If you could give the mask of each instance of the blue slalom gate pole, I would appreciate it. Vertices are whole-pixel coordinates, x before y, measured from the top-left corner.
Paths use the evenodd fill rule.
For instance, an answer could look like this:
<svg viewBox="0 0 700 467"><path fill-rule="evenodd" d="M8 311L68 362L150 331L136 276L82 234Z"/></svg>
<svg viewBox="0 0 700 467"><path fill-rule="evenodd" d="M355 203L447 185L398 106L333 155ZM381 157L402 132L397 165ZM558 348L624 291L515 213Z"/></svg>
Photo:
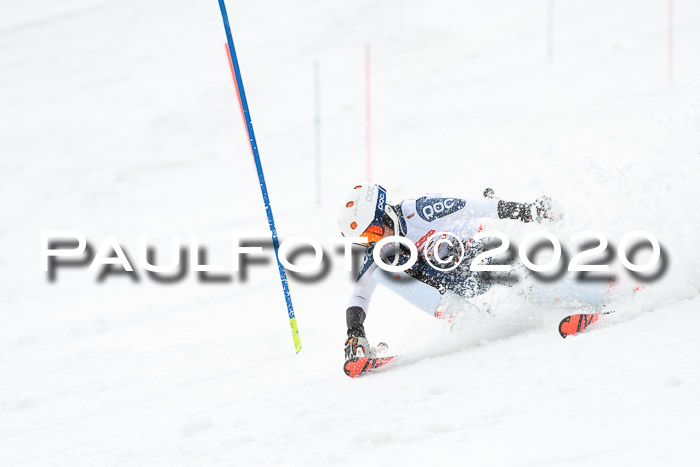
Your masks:
<svg viewBox="0 0 700 467"><path fill-rule="evenodd" d="M281 281L294 341L295 349L298 354L301 350L301 343L288 285L288 281L285 270L279 259L279 242L263 172L248 105L244 90L241 74L235 50L224 0L219 0L219 4L226 34L229 53L229 58L234 74L234 79L241 109L249 138L250 145L255 163L272 239Z"/></svg>

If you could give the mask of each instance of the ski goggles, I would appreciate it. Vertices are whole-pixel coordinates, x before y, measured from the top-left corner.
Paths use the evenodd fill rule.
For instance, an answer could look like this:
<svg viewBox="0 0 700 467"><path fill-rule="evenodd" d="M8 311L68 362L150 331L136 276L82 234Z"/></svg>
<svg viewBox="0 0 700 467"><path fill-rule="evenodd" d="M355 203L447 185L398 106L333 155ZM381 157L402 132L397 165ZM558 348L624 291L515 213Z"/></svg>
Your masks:
<svg viewBox="0 0 700 467"><path fill-rule="evenodd" d="M382 239L384 235L384 229L383 225L375 225L374 223L368 227L360 236L361 237L366 239L368 245L372 245Z"/></svg>

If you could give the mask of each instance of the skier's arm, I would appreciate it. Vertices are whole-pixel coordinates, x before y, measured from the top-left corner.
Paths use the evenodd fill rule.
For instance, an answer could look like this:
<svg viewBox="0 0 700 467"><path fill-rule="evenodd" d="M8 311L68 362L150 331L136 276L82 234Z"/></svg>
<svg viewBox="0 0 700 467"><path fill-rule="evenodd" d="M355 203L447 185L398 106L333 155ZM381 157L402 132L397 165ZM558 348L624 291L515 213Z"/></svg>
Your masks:
<svg viewBox="0 0 700 467"><path fill-rule="evenodd" d="M490 217L497 217L503 219L510 219L519 220L526 223L531 222L540 214L540 210L545 211L545 206L540 207L542 197L534 203L523 203L501 200L488 199L482 200L458 200L463 204L463 208L454 213L459 216L471 218Z"/></svg>
<svg viewBox="0 0 700 467"><path fill-rule="evenodd" d="M466 220L487 217L496 217L504 219L514 219L526 222L539 221L543 218L551 220L556 220L552 212L552 200L547 196L542 196L533 203L522 203L492 199L485 199L469 200L458 198L446 198L433 195L428 195L416 200L416 212L424 221L433 222L438 220L448 223L454 221L462 222Z"/></svg>
<svg viewBox="0 0 700 467"><path fill-rule="evenodd" d="M533 219L533 203L521 203L501 200L485 199L483 200L462 200L465 206L459 211L457 211L458 215L469 218L492 217L497 217L503 219L515 219L524 222L531 222Z"/></svg>
<svg viewBox="0 0 700 467"><path fill-rule="evenodd" d="M416 214L425 221L433 223L437 221L443 223L453 221L461 221L483 217L497 217L498 200L486 199L468 200L460 198L448 198L442 197L438 194L431 194L420 198L416 199L415 204Z"/></svg>

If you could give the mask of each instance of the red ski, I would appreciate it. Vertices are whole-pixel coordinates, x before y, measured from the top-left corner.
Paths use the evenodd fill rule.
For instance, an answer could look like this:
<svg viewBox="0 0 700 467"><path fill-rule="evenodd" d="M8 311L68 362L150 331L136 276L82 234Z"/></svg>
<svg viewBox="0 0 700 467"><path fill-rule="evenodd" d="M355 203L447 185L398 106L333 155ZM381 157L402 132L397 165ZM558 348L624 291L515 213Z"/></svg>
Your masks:
<svg viewBox="0 0 700 467"><path fill-rule="evenodd" d="M605 311L605 312L586 314L576 314L565 317L559 324L559 332L563 339L564 338L574 335L584 330L592 324L600 320L603 315L608 315L614 313L614 310Z"/></svg>
<svg viewBox="0 0 700 467"><path fill-rule="evenodd" d="M372 358L366 357L358 357L347 360L344 365L344 371L349 377L353 378L361 375L373 370L384 366L395 360L398 356L389 356L385 357Z"/></svg>
<svg viewBox="0 0 700 467"><path fill-rule="evenodd" d="M559 324L559 332L563 339L569 336L574 335L585 329L590 325L599 320L601 315L600 313L595 313L591 314L576 314L565 317Z"/></svg>

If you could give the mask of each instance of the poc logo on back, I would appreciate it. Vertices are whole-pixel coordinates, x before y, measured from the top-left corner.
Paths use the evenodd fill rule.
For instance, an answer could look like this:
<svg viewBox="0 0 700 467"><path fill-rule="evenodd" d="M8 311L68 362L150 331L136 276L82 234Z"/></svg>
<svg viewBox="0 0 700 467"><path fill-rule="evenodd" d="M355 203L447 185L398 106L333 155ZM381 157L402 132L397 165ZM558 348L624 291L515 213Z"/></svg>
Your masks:
<svg viewBox="0 0 700 467"><path fill-rule="evenodd" d="M428 220L432 220L437 214L439 218L439 215L453 208L455 203L455 199L445 199L444 201L440 201L425 205L422 209L422 213L424 218Z"/></svg>
<svg viewBox="0 0 700 467"><path fill-rule="evenodd" d="M370 184L367 188L366 197L366 201L371 202L372 202L375 189L375 186L371 185ZM377 208L383 210L384 208L385 199L385 195L383 191L380 191L379 196L377 202Z"/></svg>

